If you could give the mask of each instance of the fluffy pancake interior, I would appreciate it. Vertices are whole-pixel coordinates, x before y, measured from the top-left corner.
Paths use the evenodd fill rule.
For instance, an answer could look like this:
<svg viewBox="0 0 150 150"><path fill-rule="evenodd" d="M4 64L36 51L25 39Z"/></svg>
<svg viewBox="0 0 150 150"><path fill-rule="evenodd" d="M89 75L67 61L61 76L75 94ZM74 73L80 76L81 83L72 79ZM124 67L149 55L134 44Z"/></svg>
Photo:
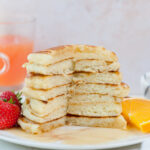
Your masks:
<svg viewBox="0 0 150 150"><path fill-rule="evenodd" d="M30 108L32 112L33 113L39 116L39 117L43 117L53 112L54 111L56 111L59 107L61 110L61 107L67 106L67 100L65 95L61 95L63 96L58 96L56 97L52 100L46 102L34 99L26 99L26 104L29 105Z"/></svg>
<svg viewBox="0 0 150 150"><path fill-rule="evenodd" d="M24 117L20 117L18 121L18 123L21 127L21 128L27 132L34 134L38 134L44 132L46 132L61 126L65 125L66 117L62 117L48 122L42 124L36 123Z"/></svg>
<svg viewBox="0 0 150 150"><path fill-rule="evenodd" d="M48 89L63 85L68 84L70 84L72 81L72 75L52 75L48 76L38 75L33 74L35 75L32 75L26 78L25 81L26 86L31 88L38 89Z"/></svg>
<svg viewBox="0 0 150 150"><path fill-rule="evenodd" d="M84 102L82 103L86 102L84 103L89 102L118 102L118 103L122 101L123 99L123 98L112 96L111 96L107 94L106 95L100 94L74 94L76 95L71 95L69 98L69 102Z"/></svg>
<svg viewBox="0 0 150 150"><path fill-rule="evenodd" d="M83 126L96 127L111 128L115 128L126 129L127 124L125 120L122 115L121 115L114 117L87 117L81 116L67 115L67 123L68 125Z"/></svg>
<svg viewBox="0 0 150 150"><path fill-rule="evenodd" d="M34 73L46 75L61 74L69 74L73 72L73 64L71 59L68 59L61 62L58 62L58 63L46 66L32 63L26 63L25 67L26 67L28 73Z"/></svg>
<svg viewBox="0 0 150 150"><path fill-rule="evenodd" d="M62 103L56 104L58 103L54 104L53 103L54 109L50 110L50 112L45 115L41 114L43 115L40 115L34 112L29 105L29 104L24 103L22 108L22 112L25 117L37 123L42 123L50 121L61 117L66 115L67 109L67 100L65 99Z"/></svg>
<svg viewBox="0 0 150 150"><path fill-rule="evenodd" d="M83 83L81 82L90 83L106 83L113 84L117 84L121 83L122 79L122 77L121 73L117 72L113 72L97 73L85 73L81 72L83 73L74 73L73 76L73 81L75 82L79 82Z"/></svg>
<svg viewBox="0 0 150 150"><path fill-rule="evenodd" d="M102 116L100 117L105 116L116 116L120 115L122 111L122 107L121 103L111 102L69 102L67 112L69 114L79 115L86 116Z"/></svg>
<svg viewBox="0 0 150 150"><path fill-rule="evenodd" d="M126 97L128 95L129 91L129 87L123 83L121 84L116 85L108 84L103 84L89 83L85 83L87 84L81 83L83 84L73 84L70 89L70 92L74 94L83 94L81 93L88 94L94 94L92 93L101 94L109 94L111 96L122 97Z"/></svg>
<svg viewBox="0 0 150 150"><path fill-rule="evenodd" d="M69 84L67 85L59 86L51 89L45 90L40 90L27 87L24 87L22 91L24 95L30 98L36 99L44 101L48 101L48 100L60 95L66 94L68 90Z"/></svg>
<svg viewBox="0 0 150 150"><path fill-rule="evenodd" d="M117 62L113 62L103 61L94 59L90 59L82 60L84 59L80 60L79 60L75 62L75 71L79 71L80 73L80 71L91 72L101 72L114 71L118 71L120 67L120 64Z"/></svg>

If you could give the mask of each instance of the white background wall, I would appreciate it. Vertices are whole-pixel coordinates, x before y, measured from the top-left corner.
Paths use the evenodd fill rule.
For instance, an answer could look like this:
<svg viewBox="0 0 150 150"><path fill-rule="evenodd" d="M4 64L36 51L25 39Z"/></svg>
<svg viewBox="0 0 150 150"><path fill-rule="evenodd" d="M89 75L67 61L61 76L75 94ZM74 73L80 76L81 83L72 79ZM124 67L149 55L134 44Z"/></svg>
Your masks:
<svg viewBox="0 0 150 150"><path fill-rule="evenodd" d="M121 70L123 73L124 81L130 85L131 89L131 93L140 93L140 76L146 72L146 71L150 71L150 1L148 0L0 0L0 14L10 13L15 15L16 13L27 14L35 16L37 19L36 45L35 48L36 50L43 49L58 45L69 44L81 44L102 45L107 48L116 52L119 58L121 65Z"/></svg>

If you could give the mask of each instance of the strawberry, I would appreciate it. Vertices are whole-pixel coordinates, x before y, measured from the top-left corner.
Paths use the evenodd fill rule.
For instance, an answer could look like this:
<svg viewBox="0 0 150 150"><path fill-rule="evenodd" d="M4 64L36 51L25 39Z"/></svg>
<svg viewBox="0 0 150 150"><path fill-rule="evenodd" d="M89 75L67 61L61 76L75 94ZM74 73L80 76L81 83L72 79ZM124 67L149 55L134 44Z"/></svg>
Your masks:
<svg viewBox="0 0 150 150"><path fill-rule="evenodd" d="M6 102L11 100L12 98L13 103L19 106L20 107L21 106L20 103L21 97L21 93L18 92L16 95L14 92L10 91L6 91L4 92L0 95L0 99Z"/></svg>
<svg viewBox="0 0 150 150"><path fill-rule="evenodd" d="M6 102L1 100L0 101L0 129L3 129L12 127L16 124L21 112L21 110L19 106L15 104L13 104L12 98L11 100Z"/></svg>

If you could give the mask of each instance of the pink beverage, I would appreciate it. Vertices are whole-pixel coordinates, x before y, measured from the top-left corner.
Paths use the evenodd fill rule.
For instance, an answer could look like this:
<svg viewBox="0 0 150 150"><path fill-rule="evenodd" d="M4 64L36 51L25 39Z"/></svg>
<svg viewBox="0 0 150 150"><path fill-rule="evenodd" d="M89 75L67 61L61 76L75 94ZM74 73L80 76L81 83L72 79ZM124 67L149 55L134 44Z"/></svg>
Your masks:
<svg viewBox="0 0 150 150"><path fill-rule="evenodd" d="M22 68L22 66L26 61L27 63L27 55L33 51L34 42L34 38L35 20L33 17L25 16L22 15L18 16L14 14L13 15L5 16L0 16L0 91L12 89L15 90L19 89L24 81L26 72L24 68Z"/></svg>
<svg viewBox="0 0 150 150"><path fill-rule="evenodd" d="M6 35L0 37L0 52L1 52L7 56L9 60L9 65L6 72L5 70L0 76L0 86L10 86L17 85L21 84L24 80L25 76L26 73L24 68L22 68L22 66L27 60L27 55L32 52L33 48L33 41L26 38L22 36L14 35ZM0 69L2 69L4 65L4 63L2 59L0 59Z"/></svg>

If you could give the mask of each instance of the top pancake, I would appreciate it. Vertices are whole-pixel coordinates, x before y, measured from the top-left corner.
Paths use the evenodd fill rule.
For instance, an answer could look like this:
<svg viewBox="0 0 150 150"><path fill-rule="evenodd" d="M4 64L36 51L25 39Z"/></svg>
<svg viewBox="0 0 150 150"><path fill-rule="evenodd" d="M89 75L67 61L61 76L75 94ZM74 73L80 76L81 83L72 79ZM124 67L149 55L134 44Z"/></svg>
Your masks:
<svg viewBox="0 0 150 150"><path fill-rule="evenodd" d="M42 51L35 53L33 53L29 54L28 59L29 63L32 63L42 65L48 65L57 63L60 61L72 58L75 60L90 59L97 59L103 61L115 62L119 60L118 59L115 53L105 49L106 48L98 46L82 45L64 45L66 46L61 46L52 48Z"/></svg>

